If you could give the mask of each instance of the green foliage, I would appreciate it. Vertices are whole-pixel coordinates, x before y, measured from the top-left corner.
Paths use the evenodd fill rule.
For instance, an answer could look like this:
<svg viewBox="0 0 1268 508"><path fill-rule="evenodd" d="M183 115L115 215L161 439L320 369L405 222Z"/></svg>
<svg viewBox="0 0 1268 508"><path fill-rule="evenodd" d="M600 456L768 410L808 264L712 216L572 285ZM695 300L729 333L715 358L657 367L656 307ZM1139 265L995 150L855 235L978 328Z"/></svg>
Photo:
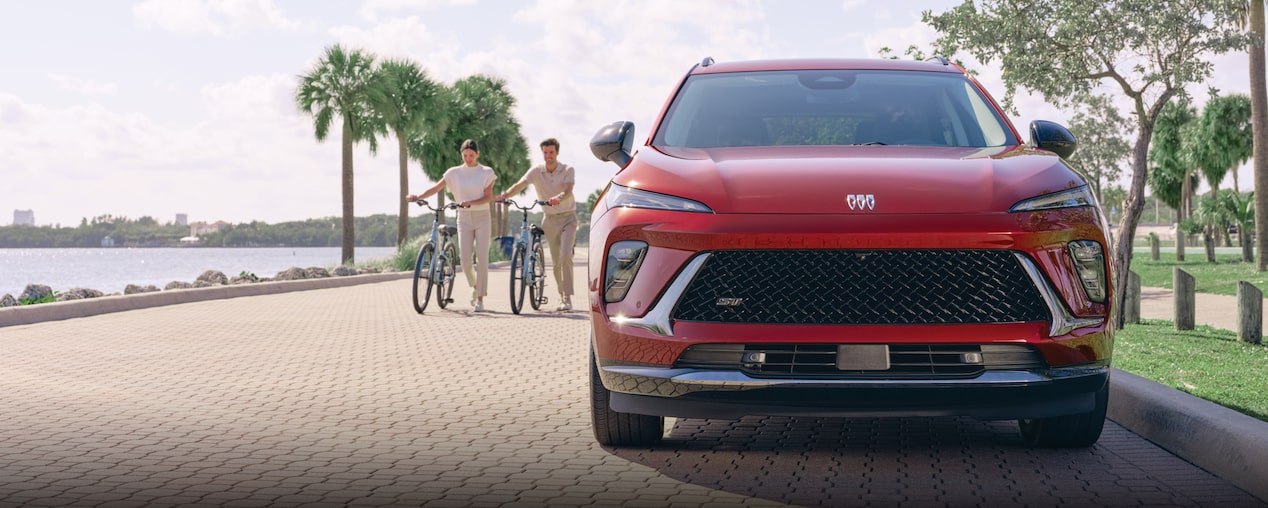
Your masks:
<svg viewBox="0 0 1268 508"><path fill-rule="evenodd" d="M1200 127L1197 139L1200 147L1196 154L1196 160L1211 187L1216 189L1229 171L1246 162L1253 154L1253 141L1250 98L1242 93L1224 96L1214 96L1204 107L1199 122Z"/></svg>
<svg viewBox="0 0 1268 508"><path fill-rule="evenodd" d="M19 305L31 305L45 303L51 303L56 301L56 298L59 293L57 291L53 291L53 293L47 296L40 298L19 298Z"/></svg>
<svg viewBox="0 0 1268 508"><path fill-rule="evenodd" d="M1186 100L1168 102L1158 116L1149 152L1151 167L1148 177L1148 182L1153 196L1174 208L1181 209L1184 201L1183 190L1185 177L1190 179L1189 190L1197 188L1190 155L1184 133L1187 126L1194 124L1197 117L1196 109L1190 106Z"/></svg>
<svg viewBox="0 0 1268 508"><path fill-rule="evenodd" d="M1084 94L1076 98L1074 112L1069 127L1078 141L1078 148L1069 161L1085 175L1099 199L1104 203L1103 186L1119 179L1130 153L1130 145L1123 137L1123 133L1131 130L1133 124L1120 115L1108 96ZM1112 203L1122 202L1121 197Z"/></svg>
<svg viewBox="0 0 1268 508"><path fill-rule="evenodd" d="M408 152L408 141L429 129L439 129L443 118L443 109L438 101L442 95L443 87L430 79L425 71L415 63L407 60L390 59L381 62L375 72L379 74L370 92L373 108L381 115L387 127L398 139L398 176L400 201L398 211L398 225L397 238L403 241L408 235L408 204L403 199L409 192L409 178L408 163L411 158Z"/></svg>
<svg viewBox="0 0 1268 508"><path fill-rule="evenodd" d="M253 273L245 271L241 271L238 276L245 279L249 280L253 282L259 282L259 277Z"/></svg>
<svg viewBox="0 0 1268 508"><path fill-rule="evenodd" d="M1268 367L1268 347L1239 342L1234 332L1203 326L1191 331L1175 331L1173 322L1146 320L1139 324L1129 324L1116 333L1113 362L1116 367L1202 398L1264 421L1268 421L1268 399L1262 396L1268 389L1268 376L1262 375Z"/></svg>

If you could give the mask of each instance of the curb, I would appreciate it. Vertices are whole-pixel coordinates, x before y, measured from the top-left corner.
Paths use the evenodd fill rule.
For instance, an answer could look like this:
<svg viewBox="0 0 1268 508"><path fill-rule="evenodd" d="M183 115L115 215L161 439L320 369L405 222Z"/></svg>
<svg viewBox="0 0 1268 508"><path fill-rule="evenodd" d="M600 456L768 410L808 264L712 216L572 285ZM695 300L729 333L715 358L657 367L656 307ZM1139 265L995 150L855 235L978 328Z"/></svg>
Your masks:
<svg viewBox="0 0 1268 508"><path fill-rule="evenodd" d="M385 273L344 276L288 281L281 281L162 291L158 292L110 296L81 300L0 308L0 327L60 320L167 305L250 296L256 296L308 290L334 288L412 278L412 272L390 272Z"/></svg>
<svg viewBox="0 0 1268 508"><path fill-rule="evenodd" d="M1268 447L1268 423L1172 388L1118 369L1113 369L1110 388L1109 418L1172 453L1230 482L1259 499L1268 500Z"/></svg>

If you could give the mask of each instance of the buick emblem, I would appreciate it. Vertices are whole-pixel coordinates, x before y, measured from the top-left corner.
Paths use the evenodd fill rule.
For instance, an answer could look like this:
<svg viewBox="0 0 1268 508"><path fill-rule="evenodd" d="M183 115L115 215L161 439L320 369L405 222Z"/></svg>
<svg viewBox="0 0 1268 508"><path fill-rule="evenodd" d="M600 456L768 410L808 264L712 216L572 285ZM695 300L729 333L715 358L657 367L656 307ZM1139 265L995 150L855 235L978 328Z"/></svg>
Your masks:
<svg viewBox="0 0 1268 508"><path fill-rule="evenodd" d="M848 194L846 197L847 206L852 210L873 210L875 207L875 198L873 194Z"/></svg>

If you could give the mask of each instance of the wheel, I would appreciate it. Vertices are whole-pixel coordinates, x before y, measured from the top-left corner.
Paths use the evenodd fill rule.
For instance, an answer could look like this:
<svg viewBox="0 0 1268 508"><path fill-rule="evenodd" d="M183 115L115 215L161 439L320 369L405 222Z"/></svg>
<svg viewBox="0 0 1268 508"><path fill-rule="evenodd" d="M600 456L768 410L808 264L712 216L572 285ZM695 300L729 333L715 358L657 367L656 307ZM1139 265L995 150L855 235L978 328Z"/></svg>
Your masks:
<svg viewBox="0 0 1268 508"><path fill-rule="evenodd" d="M429 302L431 293L431 289L433 282L430 276L430 270L433 254L434 256L434 245L428 243L421 248L417 257L414 270L413 289L413 305L417 313L423 313Z"/></svg>
<svg viewBox="0 0 1268 508"><path fill-rule="evenodd" d="M523 306L524 298L528 288L523 271L525 264L525 256L526 252L523 244L517 244L514 250L511 258L510 273L510 285L511 307L514 314L519 314Z"/></svg>
<svg viewBox="0 0 1268 508"><path fill-rule="evenodd" d="M542 305L546 301L545 294L545 275L544 271L545 263L545 259L541 243L539 242L534 244L534 254L529 264L529 269L530 273L528 278L530 302L534 310L539 310Z"/></svg>
<svg viewBox="0 0 1268 508"><path fill-rule="evenodd" d="M664 430L664 417L617 412L610 409L609 402L611 392L605 388L599 375L595 355L592 348L590 356L590 378L592 429L598 443L605 446L651 446L661 441Z"/></svg>
<svg viewBox="0 0 1268 508"><path fill-rule="evenodd" d="M442 309L452 302L452 294L456 280L456 264L459 257L455 246L451 243L446 243L443 248L444 253L439 264L440 275L436 291L438 304Z"/></svg>
<svg viewBox="0 0 1268 508"><path fill-rule="evenodd" d="M1102 432L1107 410L1109 385L1108 381L1095 395L1096 402L1092 412L1056 417L1019 420L1019 427L1024 440L1029 446L1043 448L1070 448L1089 447L1096 443Z"/></svg>

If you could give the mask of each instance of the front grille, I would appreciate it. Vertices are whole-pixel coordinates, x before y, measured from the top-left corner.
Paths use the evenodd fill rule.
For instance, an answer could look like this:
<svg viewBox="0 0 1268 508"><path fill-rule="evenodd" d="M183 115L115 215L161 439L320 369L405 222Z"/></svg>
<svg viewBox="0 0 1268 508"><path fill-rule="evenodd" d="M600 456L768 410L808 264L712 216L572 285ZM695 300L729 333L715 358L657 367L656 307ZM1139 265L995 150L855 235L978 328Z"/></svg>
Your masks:
<svg viewBox="0 0 1268 508"><path fill-rule="evenodd" d="M1051 317L1041 295L1012 252L1005 250L738 250L713 252L679 299L672 317L678 320L709 322L768 324L973 324L1049 321Z"/></svg>
<svg viewBox="0 0 1268 508"><path fill-rule="evenodd" d="M1033 346L1017 344L888 344L889 369L880 370L843 370L837 368L837 356L841 346L834 344L697 344L686 349L675 364L676 368L739 370L756 377L763 376L825 378L955 378L972 377L989 370L1021 370L1048 367L1042 356ZM746 362L745 356L761 352L763 362Z"/></svg>

